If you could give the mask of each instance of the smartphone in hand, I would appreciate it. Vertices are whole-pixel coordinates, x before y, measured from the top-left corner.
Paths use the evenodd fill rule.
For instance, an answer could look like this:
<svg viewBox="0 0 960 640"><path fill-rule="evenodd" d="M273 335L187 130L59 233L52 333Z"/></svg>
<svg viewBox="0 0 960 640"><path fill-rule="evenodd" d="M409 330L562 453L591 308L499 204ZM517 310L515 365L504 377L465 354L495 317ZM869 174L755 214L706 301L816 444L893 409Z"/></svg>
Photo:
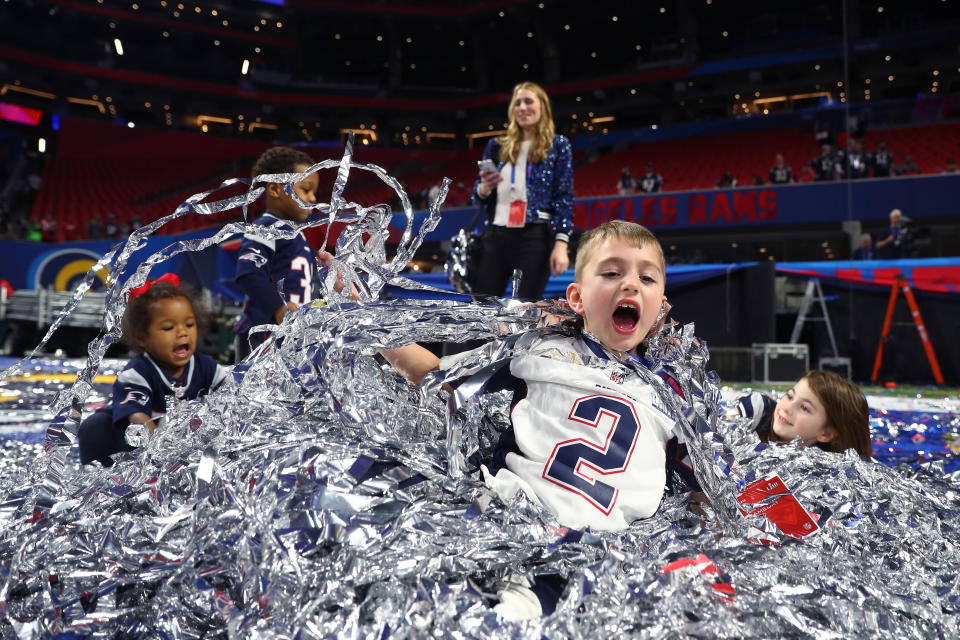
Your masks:
<svg viewBox="0 0 960 640"><path fill-rule="evenodd" d="M478 166L481 171L486 170L492 172L497 172L498 170L496 165L492 159L487 158L482 160L478 161Z"/></svg>

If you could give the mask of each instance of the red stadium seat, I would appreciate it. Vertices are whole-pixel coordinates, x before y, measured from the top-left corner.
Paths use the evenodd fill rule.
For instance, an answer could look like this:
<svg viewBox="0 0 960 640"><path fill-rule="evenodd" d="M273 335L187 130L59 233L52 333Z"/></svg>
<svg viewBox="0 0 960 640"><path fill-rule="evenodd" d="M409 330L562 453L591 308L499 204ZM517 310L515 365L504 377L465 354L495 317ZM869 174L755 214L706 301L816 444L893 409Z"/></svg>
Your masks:
<svg viewBox="0 0 960 640"><path fill-rule="evenodd" d="M267 143L184 132L143 128L132 129L107 123L66 119L62 125L57 154L46 164L42 187L34 202L31 216L37 221L49 212L59 220L74 219L83 237L87 221L96 214L103 222L110 212L122 223L136 217L144 224L168 215L191 194L216 187L227 177L249 177L251 161L271 145ZM725 171L731 171L740 185L751 185L754 175L766 179L775 154L783 153L799 181L811 179L802 166L817 154L817 146L811 133L798 127L646 142L589 161L585 150L575 150L575 197L614 195L621 169L627 165L638 178L649 160L663 176L667 190L712 188ZM382 149L357 146L353 155L356 162L380 165L403 184L412 198L447 176L464 187L448 197L447 206L465 203L474 182L481 150L439 151L420 149ZM872 131L864 139L865 150L872 151L879 139L885 139L898 164L908 154L923 172L939 172L949 158L960 160L960 123L950 123ZM370 172L353 171L344 196L364 206L390 202L394 192ZM189 215L163 231L186 230L215 225L240 218L240 209L212 216ZM327 199L335 177L335 171L321 172L320 199ZM340 149L320 148L308 150L316 160L339 157ZM241 185L216 193L217 199L244 192ZM248 158L248 165L234 169L238 158Z"/></svg>

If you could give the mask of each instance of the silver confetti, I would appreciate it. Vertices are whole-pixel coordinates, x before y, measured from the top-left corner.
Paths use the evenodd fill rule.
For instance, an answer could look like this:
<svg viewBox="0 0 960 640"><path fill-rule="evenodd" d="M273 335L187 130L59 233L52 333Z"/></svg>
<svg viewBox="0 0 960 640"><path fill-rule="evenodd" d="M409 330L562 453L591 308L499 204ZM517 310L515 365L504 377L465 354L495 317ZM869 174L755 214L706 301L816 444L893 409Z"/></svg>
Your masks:
<svg viewBox="0 0 960 640"><path fill-rule="evenodd" d="M498 300L468 303L377 299L386 284L415 288L399 274L439 215L440 198L417 236L410 224L394 260L384 258L388 209L345 202L341 194L352 168L389 178L381 168L354 163L350 146L341 161L320 162L309 171L338 168L332 201L314 206L323 219L309 224L351 223L338 240L337 258L323 278L325 301L298 309L285 320L220 389L199 400L171 403L165 424L109 469L77 466L69 448L105 350L116 338L127 290L144 282L151 266L183 251L202 249L246 228L230 224L210 239L170 245L122 281L118 267L155 223L100 262L112 269L104 329L72 390L54 401L44 452L17 468L16 460L35 452L27 446L0 450L0 634L4 637L226 637L315 638L338 637L689 637L693 638L848 637L948 638L960 635L960 553L957 548L958 478L937 468L895 467L791 444L767 447L726 413L719 381L707 371L709 352L689 326L668 326L652 338L648 358L677 375L685 401L652 372L642 373L677 414L710 505L695 513L683 493L666 494L656 515L619 532L570 531L522 493L506 504L477 478L476 463L509 423L509 397L471 393L470 379L450 395L442 383L501 363L522 345L521 336L570 328L549 324L568 312L560 305ZM803 540L790 537L764 516L741 516L736 497L745 484L777 474L821 528ZM414 388L376 357L377 350L409 343L454 343L489 339L489 345ZM494 613L497 585L517 574L562 576L565 582L555 614L511 623ZM171 216L249 205L258 188L214 207L194 196ZM361 303L333 290L337 276L360 292Z"/></svg>

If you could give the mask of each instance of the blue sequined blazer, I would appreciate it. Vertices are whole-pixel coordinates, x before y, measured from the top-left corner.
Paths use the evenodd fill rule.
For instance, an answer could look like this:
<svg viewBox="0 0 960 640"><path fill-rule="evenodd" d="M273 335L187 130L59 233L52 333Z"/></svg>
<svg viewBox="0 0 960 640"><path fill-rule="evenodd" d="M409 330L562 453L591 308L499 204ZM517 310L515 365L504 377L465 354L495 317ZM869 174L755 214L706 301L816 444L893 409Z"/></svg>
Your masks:
<svg viewBox="0 0 960 640"><path fill-rule="evenodd" d="M573 177L571 144L564 136L556 135L544 160L538 163L528 163L526 180L527 198L526 223L547 221L551 223L556 239L569 242L569 237L573 230ZM480 182L479 174L474 184L471 200L474 204L486 207L486 220L488 224L493 220L496 204L496 190L484 199L477 191ZM499 170L505 164L499 160L500 146L496 139L491 139L484 150L483 159L493 159Z"/></svg>

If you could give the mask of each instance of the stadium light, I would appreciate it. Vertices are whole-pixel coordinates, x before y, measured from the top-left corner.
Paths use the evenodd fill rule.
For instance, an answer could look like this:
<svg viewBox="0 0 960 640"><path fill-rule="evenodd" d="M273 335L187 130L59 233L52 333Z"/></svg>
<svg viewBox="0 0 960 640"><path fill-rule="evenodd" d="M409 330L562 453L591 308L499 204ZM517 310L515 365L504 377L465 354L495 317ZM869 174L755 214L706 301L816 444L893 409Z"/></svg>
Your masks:
<svg viewBox="0 0 960 640"><path fill-rule="evenodd" d="M122 43L119 38L115 38L113 42L116 52L120 56L124 55Z"/></svg>
<svg viewBox="0 0 960 640"><path fill-rule="evenodd" d="M45 138L42 137L38 139L38 152L43 153L46 151L46 142Z"/></svg>
<svg viewBox="0 0 960 640"><path fill-rule="evenodd" d="M244 59L242 65L241 71L242 75L247 75L249 71L250 63L248 59Z"/></svg>

